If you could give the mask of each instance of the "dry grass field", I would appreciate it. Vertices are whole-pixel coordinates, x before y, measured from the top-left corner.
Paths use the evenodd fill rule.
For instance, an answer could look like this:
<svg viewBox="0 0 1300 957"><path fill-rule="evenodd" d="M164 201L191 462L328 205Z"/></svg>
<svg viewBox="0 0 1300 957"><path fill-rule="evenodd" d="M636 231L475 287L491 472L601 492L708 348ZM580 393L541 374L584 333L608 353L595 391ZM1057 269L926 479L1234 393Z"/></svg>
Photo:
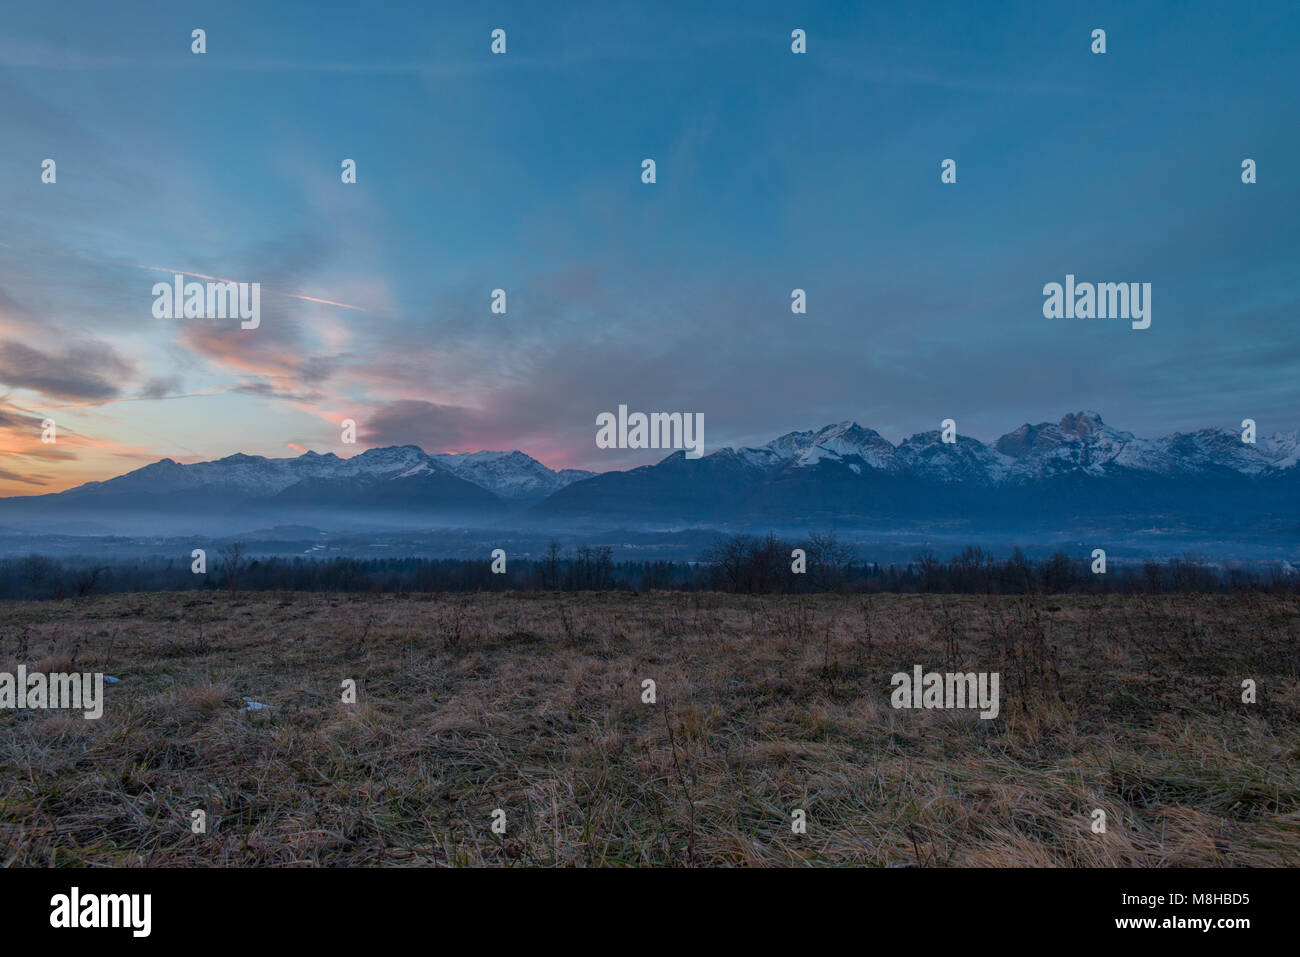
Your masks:
<svg viewBox="0 0 1300 957"><path fill-rule="evenodd" d="M0 711L0 860L9 865L445 865L1292 866L1300 864L1300 605L1294 597L993 598L962 596L754 597L657 593L386 596L188 593L0 605L0 670L101 671L117 676L98 722L65 712ZM1001 672L1001 716L985 722L971 712L894 710L889 676L917 664L933 670ZM359 684L358 704L340 703L346 677ZM207 834L190 833L193 809L207 811ZM1258 703L1241 703L1244 678L1257 681ZM657 704L641 703L641 681L657 683ZM807 833L791 833L791 811L807 813ZM1091 811L1106 811L1107 833L1091 832ZM507 812L504 836L489 828L496 807ZM245 695L272 707L241 712Z"/></svg>

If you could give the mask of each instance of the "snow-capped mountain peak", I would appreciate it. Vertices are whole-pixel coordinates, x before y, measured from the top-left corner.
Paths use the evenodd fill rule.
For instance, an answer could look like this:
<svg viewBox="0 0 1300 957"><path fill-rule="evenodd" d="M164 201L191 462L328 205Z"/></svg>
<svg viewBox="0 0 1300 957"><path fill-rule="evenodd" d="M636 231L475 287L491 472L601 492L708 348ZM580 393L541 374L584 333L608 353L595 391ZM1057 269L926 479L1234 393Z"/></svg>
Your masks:
<svg viewBox="0 0 1300 957"><path fill-rule="evenodd" d="M705 457L720 462L728 458L760 474L792 474L819 469L847 469L865 481L875 474L945 484L1020 484L1069 475L1102 478L1140 473L1151 477L1238 476L1250 478L1290 475L1300 466L1300 433L1278 433L1247 444L1235 429L1209 428L1147 440L1107 425L1098 413L1086 410L1067 414L1056 423L1024 424L989 445L959 433L956 443L944 443L938 431L920 432L894 445L875 431L848 419L813 430L789 432L761 446L718 450ZM229 501L271 498L291 489L353 483L358 490L389 481L444 483L452 478L481 488L504 500L524 504L538 502L597 473L569 469L556 472L519 450L428 454L416 445L371 448L348 458L308 451L294 458L271 458L241 453L186 465L168 457L110 480L89 483L59 494L67 500L85 501L104 494L118 497L196 495Z"/></svg>
<svg viewBox="0 0 1300 957"><path fill-rule="evenodd" d="M508 500L515 501L539 500L575 481L590 477L595 473L578 470L553 471L528 455L516 450L512 451L482 451L471 453L440 453L429 457L436 463L459 477L485 488Z"/></svg>
<svg viewBox="0 0 1300 957"><path fill-rule="evenodd" d="M63 494L75 497L100 489L123 494L165 495L201 491L252 498L274 496L301 482L372 482L446 474L465 480L510 501L538 500L560 488L595 474L578 470L553 471L520 451L429 455L416 445L371 448L348 458L308 451L294 458L275 458L237 453L220 459L184 465L168 457L107 481L82 485Z"/></svg>
<svg viewBox="0 0 1300 957"><path fill-rule="evenodd" d="M874 430L865 428L852 421L847 420L812 431L801 431L788 433L760 447L735 449L735 454L747 463L763 468L786 467L809 467L823 461L839 462L849 459L860 459L870 468L885 469L893 467L895 448Z"/></svg>
<svg viewBox="0 0 1300 957"><path fill-rule="evenodd" d="M1083 440L1102 432L1105 427L1100 415L1093 411L1084 410L1077 413L1066 413L1059 422L1059 429L1064 435Z"/></svg>
<svg viewBox="0 0 1300 957"><path fill-rule="evenodd" d="M765 470L814 467L824 462L846 463L859 475L871 470L895 473L906 472L937 481L1025 482L1071 472L1098 477L1117 472L1136 472L1173 475L1226 471L1255 476L1300 465L1300 432L1278 434L1248 445L1234 430L1211 429L1150 439L1111 427L1095 411L1083 410L1065 414L1057 423L1027 423L989 444L958 434L956 443L944 443L938 430L913 435L895 446L874 431L847 420L814 430L787 433L762 446L726 450L750 466Z"/></svg>

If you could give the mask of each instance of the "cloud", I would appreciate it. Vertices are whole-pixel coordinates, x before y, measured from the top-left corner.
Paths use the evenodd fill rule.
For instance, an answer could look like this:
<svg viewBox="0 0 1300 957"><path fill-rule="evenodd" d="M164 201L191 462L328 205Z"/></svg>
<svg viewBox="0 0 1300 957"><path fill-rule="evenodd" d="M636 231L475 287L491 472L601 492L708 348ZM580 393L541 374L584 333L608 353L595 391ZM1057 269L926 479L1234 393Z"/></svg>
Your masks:
<svg viewBox="0 0 1300 957"><path fill-rule="evenodd" d="M0 431L26 429L39 430L41 417L27 414L22 410L10 409L0 409Z"/></svg>
<svg viewBox="0 0 1300 957"><path fill-rule="evenodd" d="M166 398L179 391L181 384L180 377L175 375L151 378L145 384L141 392L141 398L157 399Z"/></svg>
<svg viewBox="0 0 1300 957"><path fill-rule="evenodd" d="M100 341L71 344L61 353L43 352L16 340L0 340L0 383L14 389L27 389L52 398L71 400L92 400L113 398L121 394L121 383L135 376L135 364L122 356L109 344Z"/></svg>
<svg viewBox="0 0 1300 957"><path fill-rule="evenodd" d="M416 444L430 452L459 447L473 436L477 429L478 412L463 407L438 404L422 400L402 400L383 407L373 414L359 432L358 439L372 446Z"/></svg>
<svg viewBox="0 0 1300 957"><path fill-rule="evenodd" d="M8 465L17 465L19 460L26 462L40 462L47 465L76 461L78 457L75 451L66 445L46 444L41 441L43 417L20 409L0 407L0 454ZM16 494L30 486L48 490L47 486L55 480L55 476L44 472L17 472L10 468L0 469L0 494ZM0 395L0 404L5 403L6 397Z"/></svg>
<svg viewBox="0 0 1300 957"><path fill-rule="evenodd" d="M43 486L45 482L49 480L50 476L40 475L21 475L4 469L0 469L0 481L4 481L35 486Z"/></svg>
<svg viewBox="0 0 1300 957"><path fill-rule="evenodd" d="M309 401L319 398L321 385L333 377L342 357L311 353L298 334L293 322L270 315L263 309L263 326L255 330L243 330L229 324L224 325L196 320L187 323L179 337L180 344L188 350L205 358L223 370L244 377L232 391L250 394Z"/></svg>

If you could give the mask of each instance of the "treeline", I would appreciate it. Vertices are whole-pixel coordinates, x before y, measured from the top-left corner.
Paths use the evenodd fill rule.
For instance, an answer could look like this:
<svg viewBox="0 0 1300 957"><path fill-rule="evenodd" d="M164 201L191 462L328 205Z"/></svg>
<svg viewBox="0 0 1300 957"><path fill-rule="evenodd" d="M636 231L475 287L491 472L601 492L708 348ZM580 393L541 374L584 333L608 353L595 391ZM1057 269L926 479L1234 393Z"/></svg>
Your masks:
<svg viewBox="0 0 1300 957"><path fill-rule="evenodd" d="M1300 592L1300 577L1281 564L1240 567L1215 567L1192 555L1161 561L1149 560L1138 564L1109 562L1103 574L1093 573L1093 557L1078 557L1059 552L1044 560L1031 560L1017 547L1009 557L1000 560L978 546L968 546L945 562L929 550L917 554L911 562L885 565L861 561L852 546L839 542L834 534L814 534L801 541L788 541L771 534L764 537L738 536L718 540L705 554L702 567L708 577L706 587L718 591L745 593L841 592L856 593L1078 594L1224 593L1241 591ZM802 573L794 574L795 549L802 549Z"/></svg>
<svg viewBox="0 0 1300 957"><path fill-rule="evenodd" d="M38 600L86 597L98 594L199 590L250 591L372 592L391 593L532 590L595 591L697 590L708 587L705 579L691 563L660 561L614 563L610 547L579 546L562 552L556 545L541 559L507 559L505 573L493 573L491 560L400 558L293 558L248 556L238 544L213 555L204 573L194 573L189 558L96 562L80 558L58 560L42 555L0 559L0 600Z"/></svg>
<svg viewBox="0 0 1300 957"><path fill-rule="evenodd" d="M814 534L795 542L772 535L720 537L697 561L614 561L610 547L579 546L565 550L554 542L541 558L507 559L504 573L493 572L493 560L401 558L292 558L247 556L239 544L222 549L205 573L195 574L188 558L98 562L78 558L58 560L39 555L0 559L0 600L39 600L84 597L101 594L183 590L352 592L577 591L632 591L673 590L765 594L833 592L848 593L1100 594L1221 593L1243 591L1300 592L1300 578L1282 565L1218 568L1191 556L1136 564L1110 564L1105 574L1092 573L1092 560L1058 553L1045 560L1030 560L1017 549L1009 558L997 559L979 547L968 547L946 561L924 551L909 562L885 565L861 560L853 547L839 542L833 534Z"/></svg>

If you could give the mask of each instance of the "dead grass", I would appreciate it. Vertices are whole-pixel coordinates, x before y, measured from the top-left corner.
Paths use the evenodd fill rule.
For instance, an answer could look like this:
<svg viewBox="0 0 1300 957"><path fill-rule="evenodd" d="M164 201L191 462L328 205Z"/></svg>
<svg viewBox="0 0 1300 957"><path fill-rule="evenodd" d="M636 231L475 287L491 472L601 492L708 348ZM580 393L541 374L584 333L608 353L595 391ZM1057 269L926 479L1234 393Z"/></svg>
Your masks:
<svg viewBox="0 0 1300 957"><path fill-rule="evenodd" d="M0 861L9 865L449 865L1295 866L1300 857L1300 606L1286 598L995 598L932 596L773 598L670 594L389 596L215 595L185 593L0 606L0 666L117 674L99 722L64 713L0 711ZM896 711L889 705L890 676L918 664L930 670L1001 671L1002 715L994 721L945 711ZM1241 679L1257 681L1259 703L1241 703ZM358 682L358 704L339 702L344 678ZM207 811L207 834L190 833L193 809ZM641 681L656 681L658 704L641 703ZM790 832L795 808L807 811L807 834ZM508 813L504 837L489 828L496 807ZM1107 812L1107 834L1089 829L1095 807ZM241 713L244 695L274 707Z"/></svg>

